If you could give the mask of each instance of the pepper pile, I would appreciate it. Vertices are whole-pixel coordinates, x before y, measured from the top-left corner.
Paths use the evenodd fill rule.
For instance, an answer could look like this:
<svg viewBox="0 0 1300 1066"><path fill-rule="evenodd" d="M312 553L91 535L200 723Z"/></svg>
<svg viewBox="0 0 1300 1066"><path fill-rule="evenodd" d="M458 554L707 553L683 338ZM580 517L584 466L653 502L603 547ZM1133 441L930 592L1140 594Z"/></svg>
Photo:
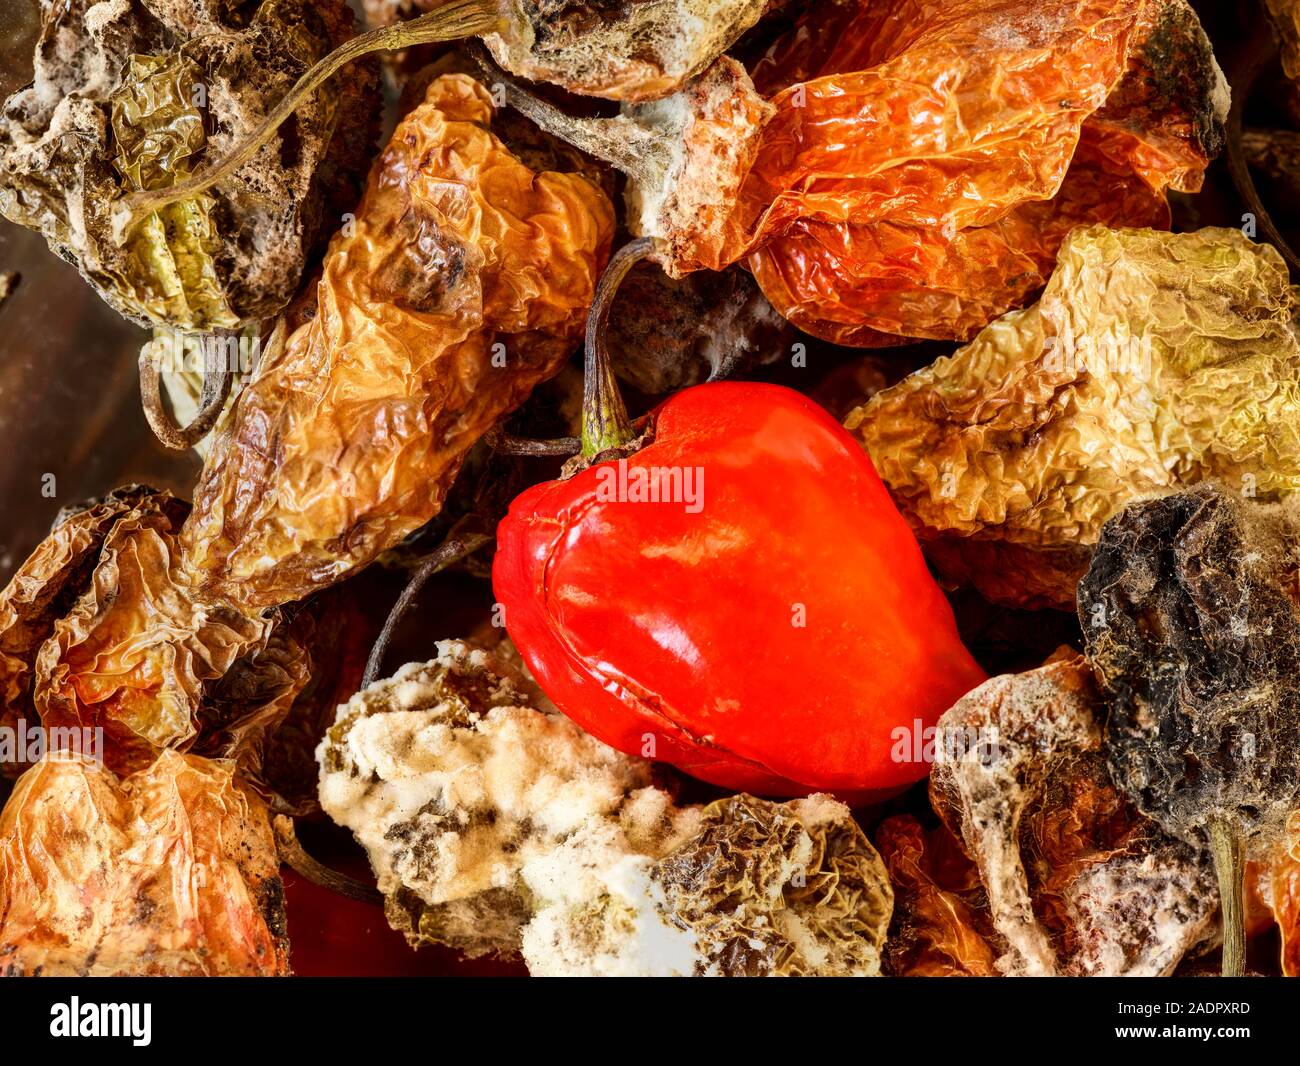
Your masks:
<svg viewBox="0 0 1300 1066"><path fill-rule="evenodd" d="M190 499L134 484L67 508L0 593L0 776L13 782L0 816L0 966L6 974L288 974L291 961L281 864L336 894L378 906L407 944L513 959L547 975L1169 975L1207 967L1300 974L1300 434L1293 254L1269 217L1262 242L1198 193L1221 149L1286 168L1278 140L1249 140L1207 34L1186 0L921 0L368 3L361 34L342 3L44 0L31 80L0 109L0 212L44 235L120 313L156 331L138 357L145 411L161 442L203 459ZM298 839L361 845L373 876L323 866ZM396 114L379 148L378 51ZM1272 0L1293 75L1294 20ZM166 365L188 343L200 365Z"/></svg>

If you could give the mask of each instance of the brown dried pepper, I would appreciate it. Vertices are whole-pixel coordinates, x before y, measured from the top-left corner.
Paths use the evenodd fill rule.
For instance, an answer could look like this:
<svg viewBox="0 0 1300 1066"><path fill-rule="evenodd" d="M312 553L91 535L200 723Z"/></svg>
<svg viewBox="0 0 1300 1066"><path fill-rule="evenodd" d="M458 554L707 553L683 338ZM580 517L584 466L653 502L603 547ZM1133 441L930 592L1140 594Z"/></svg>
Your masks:
<svg viewBox="0 0 1300 1066"><path fill-rule="evenodd" d="M424 103L404 118L374 168L354 222L337 235L326 258L316 315L262 362L224 421L196 490L194 511L182 534L182 564L206 586L251 608L294 600L361 567L435 515L468 449L539 382L556 372L579 341L596 280L612 241L613 209L603 193L580 175L530 171L486 128L493 115L492 97L480 83L463 75L446 75L430 84Z"/></svg>

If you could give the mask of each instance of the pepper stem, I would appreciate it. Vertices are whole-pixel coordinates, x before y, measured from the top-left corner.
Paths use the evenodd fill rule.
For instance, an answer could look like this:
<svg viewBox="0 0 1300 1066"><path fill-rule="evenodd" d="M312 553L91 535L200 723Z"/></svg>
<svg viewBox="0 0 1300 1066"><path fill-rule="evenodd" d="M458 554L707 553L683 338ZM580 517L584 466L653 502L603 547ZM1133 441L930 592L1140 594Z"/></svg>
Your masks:
<svg viewBox="0 0 1300 1066"><path fill-rule="evenodd" d="M293 819L283 815L276 815L273 820L273 829L276 839L278 856L281 861L307 880L323 888L348 898L378 906L383 906L383 895L373 886L364 884L340 872L325 866L306 852L297 837Z"/></svg>
<svg viewBox="0 0 1300 1066"><path fill-rule="evenodd" d="M370 652L361 684L363 690L377 679L390 643L397 628L416 596L431 576L455 562L468 556L492 539L486 534L472 532L450 538L424 560L411 576L388 616L383 627Z"/></svg>
<svg viewBox="0 0 1300 1066"><path fill-rule="evenodd" d="M137 191L119 201L114 210L114 237L121 242L139 221L169 204L194 197L230 175L249 160L310 94L346 65L375 51L394 51L430 43L456 40L501 31L508 25L500 0L454 0L414 19L371 30L349 40L305 72L248 139L226 157L200 169L189 178L166 188Z"/></svg>
<svg viewBox="0 0 1300 1066"><path fill-rule="evenodd" d="M614 254L598 282L586 325L581 456L590 459L605 451L632 443L636 436L614 376L606 339L607 325L612 303L622 281L632 267L651 253L653 244L650 238L639 238L626 243Z"/></svg>
<svg viewBox="0 0 1300 1066"><path fill-rule="evenodd" d="M647 185L667 168L666 146L660 137L623 116L586 118L570 115L536 94L497 65L481 42L472 42L467 49L486 77L503 91L506 104L518 111L541 129Z"/></svg>
<svg viewBox="0 0 1300 1066"><path fill-rule="evenodd" d="M1222 954L1221 975L1227 977L1238 977L1244 974L1245 948L1243 889L1244 865L1244 851L1240 837L1231 822L1221 815L1211 815L1207 825L1209 840L1220 891L1222 935Z"/></svg>

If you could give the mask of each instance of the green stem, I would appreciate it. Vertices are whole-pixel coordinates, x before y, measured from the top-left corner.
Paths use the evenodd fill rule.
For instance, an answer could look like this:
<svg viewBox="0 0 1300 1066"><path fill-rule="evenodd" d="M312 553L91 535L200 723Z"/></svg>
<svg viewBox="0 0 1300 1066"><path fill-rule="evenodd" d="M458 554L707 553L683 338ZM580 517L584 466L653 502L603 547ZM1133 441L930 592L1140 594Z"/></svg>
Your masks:
<svg viewBox="0 0 1300 1066"><path fill-rule="evenodd" d="M345 43L305 72L248 139L224 158L200 169L188 179L166 188L135 192L119 202L114 211L114 234L121 242L139 221L168 204L198 196L245 164L312 92L350 62L377 51L395 51L423 44L455 40L502 31L508 23L500 0L453 0L445 5L409 21L399 22L364 33Z"/></svg>
<svg viewBox="0 0 1300 1066"><path fill-rule="evenodd" d="M632 267L651 253L654 243L648 238L640 238L627 243L614 254L597 285L586 326L582 435L581 455L588 459L608 450L624 446L632 442L636 437L615 379L606 341L607 323L614 298L622 281Z"/></svg>
<svg viewBox="0 0 1300 1066"><path fill-rule="evenodd" d="M1244 972L1245 949L1243 885L1244 869L1244 851L1240 837L1229 820L1219 815L1211 815L1207 826L1211 850L1220 891L1222 935L1222 976L1229 977L1242 976Z"/></svg>

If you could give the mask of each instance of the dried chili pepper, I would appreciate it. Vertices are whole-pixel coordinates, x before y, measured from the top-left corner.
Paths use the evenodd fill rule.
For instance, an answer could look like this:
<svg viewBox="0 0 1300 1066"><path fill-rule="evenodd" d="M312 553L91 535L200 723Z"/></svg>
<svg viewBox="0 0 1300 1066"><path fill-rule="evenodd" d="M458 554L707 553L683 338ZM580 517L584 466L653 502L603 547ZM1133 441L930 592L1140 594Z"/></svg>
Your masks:
<svg viewBox="0 0 1300 1066"><path fill-rule="evenodd" d="M50 534L18 569L0 596L0 724L17 732L19 720L35 723L38 717L32 700L36 655L61 619L87 588L106 538L117 521L137 515L155 496L154 490L129 485L70 514L59 515ZM25 767L21 752L17 760L0 762L0 771L11 775Z"/></svg>
<svg viewBox="0 0 1300 1066"><path fill-rule="evenodd" d="M678 392L650 415L637 449L611 374L603 327L616 286L647 244L640 241L618 253L602 281L589 319L583 455L590 464L567 480L543 483L518 496L498 528L492 583L509 631L534 677L562 712L625 754L645 751L713 784L759 793L864 792L896 788L925 775L925 765L893 759L891 732L931 724L940 712L984 677L956 636L950 610L866 457L826 413L792 390L761 384L715 383Z"/></svg>
<svg viewBox="0 0 1300 1066"><path fill-rule="evenodd" d="M198 196L240 168L308 96L350 63L373 52L399 50L417 45L481 37L499 60L525 76L554 79L571 91L627 100L649 100L673 91L717 58L763 12L766 0L651 0L630 5L601 6L596 12L584 11L581 3L523 0L451 0L410 21L383 25L346 43L312 67L259 125L223 159L167 189L136 193L114 206L113 223L120 240L129 236L145 216L176 202Z"/></svg>
<svg viewBox="0 0 1300 1066"><path fill-rule="evenodd" d="M1262 858L1281 837L1288 815L1300 805L1300 765L1295 742L1300 721L1300 613L1277 582L1270 546L1253 538L1241 504L1213 484L1175 495L1132 504L1106 524L1091 565L1079 588L1079 614L1089 657L1110 706L1106 737L1111 776L1142 810L1175 837L1212 851L1219 880L1224 932L1223 972L1240 975L1243 963L1242 863L1247 851Z"/></svg>
<svg viewBox="0 0 1300 1066"><path fill-rule="evenodd" d="M92 759L68 754L49 756L24 774L0 816L0 972L7 975L84 976L281 976L289 974L283 887L267 812L257 797L236 783L228 765L166 751L150 766L122 779Z"/></svg>
<svg viewBox="0 0 1300 1066"><path fill-rule="evenodd" d="M187 508L166 493L143 500L132 512L119 518L105 537L86 589L58 620L35 658L33 700L47 728L103 728L108 742L104 758L112 769L126 773L150 762L161 748L189 746L197 734L197 714L210 684L223 677L238 659L263 647L276 621L271 613L246 613L226 601L198 594L180 567L178 535Z"/></svg>
<svg viewBox="0 0 1300 1066"><path fill-rule="evenodd" d="M276 356L263 359L222 425L196 489L194 511L183 532L182 566L210 592L252 608L292 601L363 566L435 515L469 448L540 381L556 372L575 345L613 232L612 208L603 193L580 175L532 172L486 128L494 113L490 95L480 83L463 75L448 75L431 82L425 102L405 117L373 170L352 231L338 234L326 259L314 318L295 332Z"/></svg>
<svg viewBox="0 0 1300 1066"><path fill-rule="evenodd" d="M1104 521L1130 500L1216 477L1262 498L1287 496L1300 488L1300 440L1286 429L1300 413L1300 345L1289 326L1296 304L1285 265L1274 248L1253 243L1236 230L1210 228L1183 234L1089 228L1076 231L1062 248L1052 279L1038 304L995 321L967 346L884 391L849 416L845 425L860 438L937 569L950 581L969 581L991 599L1019 605L1068 607Z"/></svg>
<svg viewBox="0 0 1300 1066"><path fill-rule="evenodd" d="M342 84L312 95L297 114L295 125L212 191L165 206L143 218L124 244L118 245L112 227L112 204L127 192L166 188L241 141L300 75L353 32L353 16L344 1L266 0L238 12L215 0L135 0L114 4L44 1L33 83L11 95L0 114L0 214L41 233L59 254L75 263L98 292L120 313L141 323L196 333L251 324L278 313L292 295L323 225L352 207L374 128L377 80L371 68L356 67Z"/></svg>
<svg viewBox="0 0 1300 1066"><path fill-rule="evenodd" d="M309 658L294 628L284 628L277 611L246 613L228 602L199 593L179 568L177 536L189 508L168 493L130 486L61 518L0 595L0 689L4 696L4 724L14 727L22 720L30 733L39 721L51 736L103 729L105 763L116 772L128 773L146 766L165 748L190 748L203 732L201 751L239 758L255 769L264 734L280 722L307 680Z"/></svg>
<svg viewBox="0 0 1300 1066"><path fill-rule="evenodd" d="M1300 812L1293 812L1288 821L1285 836L1263 867L1263 878L1268 904L1281 934L1281 968L1284 976L1300 978Z"/></svg>
<svg viewBox="0 0 1300 1066"><path fill-rule="evenodd" d="M1156 975L1171 974L1184 956L1213 933L1213 875L1197 850L1167 835L1141 815L1109 779L1101 735L1104 707L1089 667L1079 655L1059 655L1037 670L992 679L957 702L938 722L930 791L934 807L976 862L1001 952L995 967L1005 974Z"/></svg>
<svg viewBox="0 0 1300 1066"><path fill-rule="evenodd" d="M412 944L445 942L469 954L520 952L536 975L689 974L693 975L876 974L893 896L878 856L844 806L822 795L782 804L737 795L705 807L676 805L670 794L655 786L649 763L614 752L552 711L502 656L459 642L441 642L436 661L409 665L344 704L320 749L322 807L353 832L371 857L390 921Z"/></svg>
<svg viewBox="0 0 1300 1066"><path fill-rule="evenodd" d="M542 125L628 172L630 229L653 239L669 274L722 266L745 257L772 305L801 329L840 343L874 347L893 335L963 339L1043 286L1067 232L1079 224L1168 225L1165 189L1196 190L1208 161L1221 148L1228 93L1198 20L1184 0L1057 2L1032 6L1001 0L963 0L939 6L914 0L819 5L775 52L793 63L798 83L776 82L770 64L756 67L769 103L733 61L723 58L670 99L627 109L615 119L570 118L505 80L508 98Z"/></svg>

